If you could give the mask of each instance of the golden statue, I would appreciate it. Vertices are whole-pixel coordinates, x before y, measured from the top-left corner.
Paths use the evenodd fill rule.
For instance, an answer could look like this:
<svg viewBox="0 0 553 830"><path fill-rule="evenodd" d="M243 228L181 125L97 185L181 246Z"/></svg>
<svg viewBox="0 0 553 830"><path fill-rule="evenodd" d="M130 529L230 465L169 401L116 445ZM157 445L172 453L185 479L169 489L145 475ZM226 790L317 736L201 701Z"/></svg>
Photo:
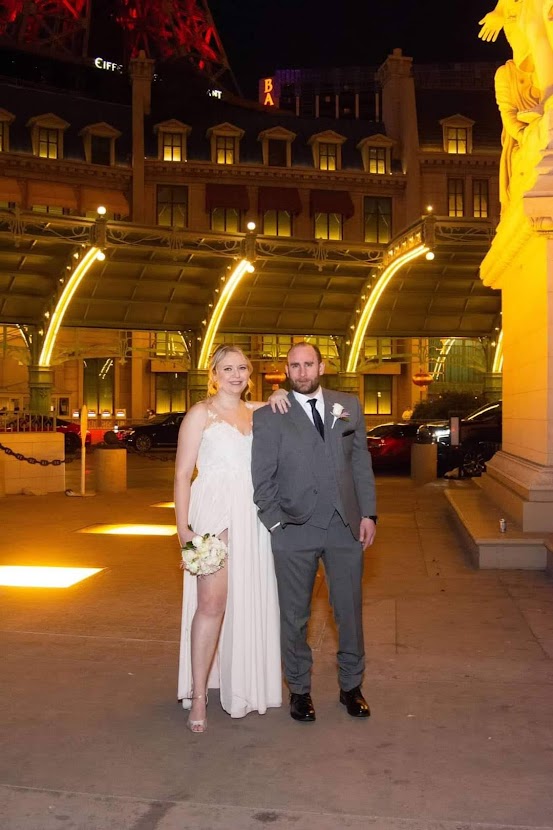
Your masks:
<svg viewBox="0 0 553 830"><path fill-rule="evenodd" d="M535 161L535 147L529 147L528 136L536 133L538 121L546 109L553 108L553 3L540 0L498 0L495 8L480 20L479 38L487 42L495 42L502 28L512 51L513 57L497 70L495 78L496 101L502 118L502 154L500 164L500 197L502 212L508 203L522 194L528 185L528 175L533 165L529 160Z"/></svg>

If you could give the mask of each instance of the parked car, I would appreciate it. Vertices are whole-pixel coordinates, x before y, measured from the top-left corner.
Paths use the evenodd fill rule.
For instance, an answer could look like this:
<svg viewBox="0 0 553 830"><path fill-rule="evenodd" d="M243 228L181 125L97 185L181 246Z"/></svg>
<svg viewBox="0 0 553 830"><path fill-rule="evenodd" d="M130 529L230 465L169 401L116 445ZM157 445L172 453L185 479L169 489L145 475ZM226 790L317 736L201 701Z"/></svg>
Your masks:
<svg viewBox="0 0 553 830"><path fill-rule="evenodd" d="M430 422L419 427L419 438L430 440L437 442L438 456L438 473L442 475L458 467L462 474L469 476L479 475L485 471L486 463L501 447L502 437L502 400L496 400L480 407L465 418L460 419L458 445L451 445L450 421L445 420Z"/></svg>
<svg viewBox="0 0 553 830"><path fill-rule="evenodd" d="M374 470L388 470L409 469L411 460L411 446L416 439L420 421L413 422L394 422L381 424L370 428L367 432L367 444L370 451Z"/></svg>
<svg viewBox="0 0 553 830"><path fill-rule="evenodd" d="M19 414L7 413L2 418L0 425L0 431L16 433L21 432L50 432L54 430L63 434L66 454L73 454L81 448L81 438L80 423L38 414L24 413ZM91 432L87 430L85 441L85 445L91 445Z"/></svg>
<svg viewBox="0 0 553 830"><path fill-rule="evenodd" d="M140 452L146 452L156 448L176 449L177 445L179 428L186 412L173 412L154 416L146 423L117 429L117 437L127 446L135 449Z"/></svg>

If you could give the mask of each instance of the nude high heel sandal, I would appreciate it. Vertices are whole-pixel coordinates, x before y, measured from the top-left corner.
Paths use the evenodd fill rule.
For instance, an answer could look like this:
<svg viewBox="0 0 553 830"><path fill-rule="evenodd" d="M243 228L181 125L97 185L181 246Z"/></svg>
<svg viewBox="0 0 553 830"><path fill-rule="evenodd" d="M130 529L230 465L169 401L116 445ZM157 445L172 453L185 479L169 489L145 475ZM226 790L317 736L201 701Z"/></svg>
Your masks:
<svg viewBox="0 0 553 830"><path fill-rule="evenodd" d="M195 734L199 734L205 732L207 728L207 717L202 720L192 720L189 715L186 724L190 731ZM201 695L197 696L192 696L191 700L198 699L202 699L205 695ZM206 691L205 696L206 708L208 704L208 694Z"/></svg>

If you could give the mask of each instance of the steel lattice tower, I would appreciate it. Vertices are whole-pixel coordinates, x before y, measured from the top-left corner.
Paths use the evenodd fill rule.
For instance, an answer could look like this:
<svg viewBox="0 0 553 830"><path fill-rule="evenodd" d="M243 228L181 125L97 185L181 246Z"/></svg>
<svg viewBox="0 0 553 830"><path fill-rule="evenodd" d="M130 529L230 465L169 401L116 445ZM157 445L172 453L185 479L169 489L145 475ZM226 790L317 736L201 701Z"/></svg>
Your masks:
<svg viewBox="0 0 553 830"><path fill-rule="evenodd" d="M150 58L162 62L185 60L212 81L238 89L224 49L206 0L112 0L110 11L123 34L125 63L142 51ZM91 0L0 0L0 36L4 43L10 42L16 47L34 50L60 58L87 58L91 21Z"/></svg>

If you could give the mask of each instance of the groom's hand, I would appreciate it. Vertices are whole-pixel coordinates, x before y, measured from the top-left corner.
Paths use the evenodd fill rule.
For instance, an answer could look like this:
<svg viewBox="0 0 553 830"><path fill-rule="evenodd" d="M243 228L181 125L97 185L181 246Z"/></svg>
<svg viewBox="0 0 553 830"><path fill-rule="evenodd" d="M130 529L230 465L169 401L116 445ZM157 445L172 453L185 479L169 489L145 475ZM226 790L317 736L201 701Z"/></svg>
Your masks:
<svg viewBox="0 0 553 830"><path fill-rule="evenodd" d="M359 538L363 548L364 549L372 545L376 534L376 523L371 519L367 517L362 517L360 524Z"/></svg>

